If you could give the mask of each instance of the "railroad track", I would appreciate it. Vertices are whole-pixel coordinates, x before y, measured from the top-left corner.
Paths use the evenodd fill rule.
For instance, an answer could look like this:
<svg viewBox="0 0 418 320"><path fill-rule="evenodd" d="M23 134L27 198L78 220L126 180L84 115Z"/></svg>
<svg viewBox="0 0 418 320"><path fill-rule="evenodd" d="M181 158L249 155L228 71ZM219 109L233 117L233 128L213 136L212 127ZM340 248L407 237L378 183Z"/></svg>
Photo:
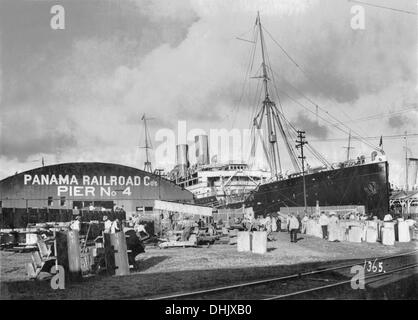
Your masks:
<svg viewBox="0 0 418 320"><path fill-rule="evenodd" d="M252 281L230 285L188 292L179 292L160 296L150 297L149 300L189 300L200 299L204 300L217 299L267 300L290 299L305 297L311 297L327 290L332 290L338 287L350 284L355 273L351 273L351 268L355 266L362 266L364 271L364 280L366 285L370 283L396 276L398 274L404 274L418 268L418 250L391 256L387 256L367 259L359 259L347 264L341 264L319 268L307 271L284 276Z"/></svg>

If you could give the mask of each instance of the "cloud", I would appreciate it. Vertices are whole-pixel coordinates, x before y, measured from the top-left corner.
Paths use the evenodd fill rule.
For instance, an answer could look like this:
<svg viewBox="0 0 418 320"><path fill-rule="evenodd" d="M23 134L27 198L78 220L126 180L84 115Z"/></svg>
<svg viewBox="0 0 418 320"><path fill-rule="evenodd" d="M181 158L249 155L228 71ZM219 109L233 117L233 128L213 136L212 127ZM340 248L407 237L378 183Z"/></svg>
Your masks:
<svg viewBox="0 0 418 320"><path fill-rule="evenodd" d="M315 107L307 97L343 121L398 109L406 102L416 101L417 33L414 17L380 9L366 8L366 30L354 30L350 28L351 3L331 1L280 1L270 0L248 1L195 0L191 1L133 0L110 3L111 11L102 6L98 9L96 1L88 1L82 8L75 2L65 2L71 17L68 30L59 37L39 27L44 21L31 11L17 10L34 26L30 31L3 18L1 33L7 44L3 49L2 61L4 85L1 115L3 120L1 132L2 146L8 150L2 157L21 161L38 151L54 154L55 147L43 147L49 145L68 145L62 160L95 160L138 163L139 115L144 113L156 119L149 126L175 128L177 120L188 120L192 127L208 130L212 127L249 127L251 113L260 101L254 99L258 80L250 80L243 86L252 44L236 40L237 36L251 39L256 12L260 11L264 27L283 47L305 73L295 66L265 31L269 59L287 119L296 119L296 124L315 137L325 138L331 133L344 134L320 120L320 125L301 113L301 106L289 99L288 95L315 111ZM366 122L353 124L354 130L366 135L372 130L379 134L408 128L412 125L395 118L370 125ZM21 139L32 143L15 142L23 126L30 127L36 133L36 139L25 133ZM330 144L317 147L328 157L337 158L340 154L331 152ZM256 75L261 62L258 51L250 75ZM393 6L406 9L411 5L405 1L392 1ZM364 152L361 146L356 146L358 151ZM399 129L392 125L398 121ZM13 126L17 121L23 125Z"/></svg>
<svg viewBox="0 0 418 320"><path fill-rule="evenodd" d="M164 19L169 19L176 20L185 21L196 18L196 14L191 5L193 0L178 0L174 1L158 0L130 0L136 4L139 9L153 21L161 22Z"/></svg>
<svg viewBox="0 0 418 320"><path fill-rule="evenodd" d="M399 129L404 128L408 125L411 124L412 119L408 117L401 115L392 115L388 120L388 122L389 126L395 129Z"/></svg>
<svg viewBox="0 0 418 320"><path fill-rule="evenodd" d="M327 138L328 134L328 129L326 126L320 125L317 121L313 120L312 120L304 114L303 113L299 113L297 117L293 122L294 126L299 130L305 131L306 132L306 136L320 138L318 139L323 139Z"/></svg>
<svg viewBox="0 0 418 320"><path fill-rule="evenodd" d="M49 122L48 114L30 116L22 112L18 112L18 117L13 111L4 115L1 122L0 149L0 157L4 157L10 159L14 158L22 162L28 160L32 155L61 153L64 150L68 150L77 146L77 141L71 131L71 123L65 120L59 121L53 124ZM15 120L17 117L18 121Z"/></svg>

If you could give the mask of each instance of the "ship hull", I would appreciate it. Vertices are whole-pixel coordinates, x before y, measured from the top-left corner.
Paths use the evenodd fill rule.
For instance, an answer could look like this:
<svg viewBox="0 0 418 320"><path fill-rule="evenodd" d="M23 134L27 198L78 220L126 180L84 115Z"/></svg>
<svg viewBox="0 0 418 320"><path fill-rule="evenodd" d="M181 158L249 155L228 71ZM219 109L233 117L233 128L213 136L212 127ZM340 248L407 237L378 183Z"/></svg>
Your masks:
<svg viewBox="0 0 418 320"><path fill-rule="evenodd" d="M388 180L388 162L379 162L314 173L305 175L307 206L315 206L318 200L320 206L362 205L365 206L366 213L381 218L389 211L389 196L390 190ZM294 178L267 183L259 186L247 199L245 205L253 207L254 213L260 215L279 211L281 207L304 207L303 179L302 175Z"/></svg>

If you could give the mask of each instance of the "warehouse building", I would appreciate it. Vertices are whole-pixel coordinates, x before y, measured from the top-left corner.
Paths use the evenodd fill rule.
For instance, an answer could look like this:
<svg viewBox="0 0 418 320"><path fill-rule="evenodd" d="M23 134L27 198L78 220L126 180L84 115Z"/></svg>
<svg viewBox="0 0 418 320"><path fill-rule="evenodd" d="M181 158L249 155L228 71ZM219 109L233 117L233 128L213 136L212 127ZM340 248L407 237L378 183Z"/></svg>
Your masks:
<svg viewBox="0 0 418 320"><path fill-rule="evenodd" d="M183 202L193 202L193 194L187 190L183 189L172 182L160 176L131 167L116 164L92 162L83 162L81 163L67 163L41 167L14 175L0 181L0 208L23 208L30 209L38 208L61 209L84 209L93 207L97 209L108 210L123 209L126 213L146 211L152 211L155 200Z"/></svg>

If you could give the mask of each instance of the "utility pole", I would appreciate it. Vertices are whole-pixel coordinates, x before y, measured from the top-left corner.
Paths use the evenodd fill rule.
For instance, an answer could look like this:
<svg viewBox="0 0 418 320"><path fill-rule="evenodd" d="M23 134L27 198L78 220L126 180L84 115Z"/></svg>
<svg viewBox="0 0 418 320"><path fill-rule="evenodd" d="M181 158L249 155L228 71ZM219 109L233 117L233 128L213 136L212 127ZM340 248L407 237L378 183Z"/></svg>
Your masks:
<svg viewBox="0 0 418 320"><path fill-rule="evenodd" d="M307 205L306 192L305 173L305 168L304 161L306 157L304 155L303 146L309 142L305 141L305 131L300 131L298 130L297 132L298 136L298 140L296 140L296 148L299 149L300 147L301 151L301 156L297 157L300 159L301 159L302 167L303 185L304 203L304 208L305 214L307 211Z"/></svg>
<svg viewBox="0 0 418 320"><path fill-rule="evenodd" d="M409 191L408 180L408 160L407 137L407 131L405 131L405 183L406 191Z"/></svg>
<svg viewBox="0 0 418 320"><path fill-rule="evenodd" d="M146 118L145 114L143 114L142 118L140 119L144 121L145 145L143 148L145 148L146 154L146 160L144 163L144 171L151 172L152 174L152 168L151 163L149 157L149 149L152 149L152 145L149 138L149 134L147 126L147 120L149 120L152 118Z"/></svg>
<svg viewBox="0 0 418 320"><path fill-rule="evenodd" d="M350 159L350 149L354 149L354 147L351 147L351 129L349 132L348 142L348 146L346 147L342 147L347 149L347 159L345 160L349 161Z"/></svg>

